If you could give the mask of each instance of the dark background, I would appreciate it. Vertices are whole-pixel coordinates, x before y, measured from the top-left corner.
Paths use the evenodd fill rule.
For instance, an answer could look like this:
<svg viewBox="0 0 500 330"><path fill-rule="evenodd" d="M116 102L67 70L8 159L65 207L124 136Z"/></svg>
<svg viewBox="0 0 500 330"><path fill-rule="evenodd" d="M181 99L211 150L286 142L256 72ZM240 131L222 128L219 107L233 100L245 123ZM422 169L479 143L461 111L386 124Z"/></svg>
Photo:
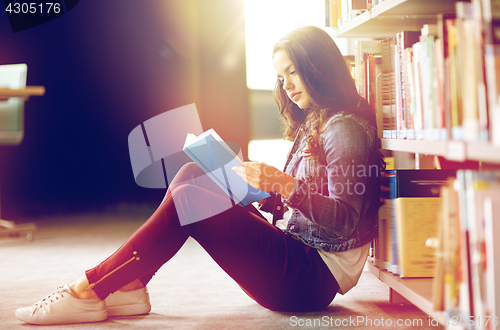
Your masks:
<svg viewBox="0 0 500 330"><path fill-rule="evenodd" d="M127 137L131 130L144 121L158 114L191 103L196 103L204 129L214 127L224 139L239 143L245 156L250 134L248 92L246 87L244 41L244 9L242 0L175 0L169 1L103 0L83 0L73 9L57 19L24 31L12 33L6 12L0 12L0 64L26 63L28 67L27 85L45 85L47 93L41 97L31 97L25 104L25 138L19 146L0 146L0 181L2 218L12 220L26 216L124 203L159 203L165 191L141 188L135 184L129 158Z"/></svg>

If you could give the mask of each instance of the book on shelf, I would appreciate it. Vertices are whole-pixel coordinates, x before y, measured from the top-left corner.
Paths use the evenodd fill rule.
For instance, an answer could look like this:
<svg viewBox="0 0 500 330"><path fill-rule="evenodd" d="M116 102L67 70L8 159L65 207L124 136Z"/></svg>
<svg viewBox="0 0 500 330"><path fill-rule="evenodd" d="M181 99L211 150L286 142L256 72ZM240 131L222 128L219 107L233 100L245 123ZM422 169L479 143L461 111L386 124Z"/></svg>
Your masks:
<svg viewBox="0 0 500 330"><path fill-rule="evenodd" d="M437 19L437 30L438 36L436 40L436 50L435 54L436 58L437 95L436 114L436 121L439 128L443 130L443 139L450 139L452 135L451 130L451 91L450 62L448 34L448 26L446 20L455 18L456 14L438 14Z"/></svg>
<svg viewBox="0 0 500 330"><path fill-rule="evenodd" d="M478 315L491 316L488 306L487 290L491 287L487 281L487 272L486 274L487 261L485 252L486 244L485 218L484 207L486 198L500 193L500 172L492 171L474 171L464 170L465 188L465 196L467 205L466 209L467 213L466 217L469 241L470 271L470 291L473 293L470 299L471 303L471 315ZM484 329L484 327L478 327Z"/></svg>
<svg viewBox="0 0 500 330"><path fill-rule="evenodd" d="M452 139L461 140L463 136L462 129L462 94L460 90L460 77L459 73L460 63L458 59L458 47L456 22L458 21L454 18L450 18L445 21L448 39L447 42L448 46L449 62L447 75L449 75L449 79L450 85L448 86L450 95L449 99L450 105L450 125L449 129Z"/></svg>
<svg viewBox="0 0 500 330"><path fill-rule="evenodd" d="M391 38L376 40L382 44L380 69L382 73L381 92L371 103L377 106L377 116L383 115L378 121L383 126L381 137L386 138L438 140L452 140L487 143L500 147L500 77L500 47L500 6L497 2L489 0L473 0L469 2L455 2L455 13L437 14L437 24L424 24L420 31L402 31ZM364 83L358 78L356 82L361 95L366 96L368 85L374 82L372 78ZM401 45L405 33L418 34L418 40ZM357 61L357 72L366 71L366 62Z"/></svg>
<svg viewBox="0 0 500 330"><path fill-rule="evenodd" d="M475 322L476 329L491 329L498 321L500 289L496 284L500 273L500 247L497 243L500 227L496 226L500 220L498 212L494 213L495 208L492 202L500 202L500 171L457 170L456 178L449 178L447 184L441 188L442 210L442 216L439 222L441 231L437 261L442 257L442 269L436 268L433 284L433 303L436 310L444 309L450 318L465 319L481 316L482 322ZM493 321L488 328L487 324L488 320Z"/></svg>
<svg viewBox="0 0 500 330"><path fill-rule="evenodd" d="M410 77L413 77L413 74L408 72L408 66L406 65L412 56L409 50L413 45L413 44L419 40L420 32L416 31L402 31L396 34L396 48L395 52L396 56L395 66L396 110L396 128L400 133L398 138L406 138L411 126L411 106Z"/></svg>
<svg viewBox="0 0 500 330"><path fill-rule="evenodd" d="M374 259L376 265L402 277L432 277L434 266L434 250L425 248L425 240L435 236L437 228L436 222L441 205L439 198L440 187L446 183L447 177L455 175L456 170L389 170L383 178L388 181L390 189L384 205L379 211L379 231L386 230L379 234L379 247L384 244L382 248L377 249L377 254ZM415 249L418 244L419 248Z"/></svg>
<svg viewBox="0 0 500 330"><path fill-rule="evenodd" d="M427 140L440 140L445 138L445 130L439 118L442 115L437 113L439 102L438 92L440 88L439 84L440 80L438 74L438 63L442 64L442 60L437 58L440 56L440 45L442 41L438 38L438 24L425 24L421 31L420 41L422 45L423 52L421 54L422 58L422 62L421 72L423 79L422 85L423 89L422 100L423 98L423 138Z"/></svg>
<svg viewBox="0 0 500 330"><path fill-rule="evenodd" d="M485 73L487 85L488 115L492 143L497 146L500 146L500 2L493 0L482 0L483 11L484 33L484 57Z"/></svg>
<svg viewBox="0 0 500 330"><path fill-rule="evenodd" d="M392 263L392 252L391 209L391 202L392 204L390 193L391 193L390 186L390 171L394 171L394 157L385 156L384 159L386 166L385 170L381 172L381 199L384 201L378 211L378 237L374 240L375 242L376 248L372 256L375 266L381 269L388 269Z"/></svg>
<svg viewBox="0 0 500 330"><path fill-rule="evenodd" d="M498 279L500 276L500 240L497 239L500 237L500 190L496 190L484 199L484 227L485 235L486 281L488 286L487 289L487 305L485 311L486 315L490 316L492 321L497 321L500 317L500 283L498 283Z"/></svg>
<svg viewBox="0 0 500 330"><path fill-rule="evenodd" d="M412 52L411 63L409 63L412 69L413 75L412 73L413 79L410 83L414 92L413 109L412 107L413 113L411 126L413 130L413 133L410 137L417 139L423 139L423 116L422 93L422 86L421 61L421 42L413 43Z"/></svg>
<svg viewBox="0 0 500 330"><path fill-rule="evenodd" d="M462 112L461 118L462 120L463 139L467 141L474 141L487 140L488 125L485 119L487 111L486 96L486 87L484 82L483 71L484 67L483 62L482 26L479 0L468 3L460 1L456 3L456 11L457 15L456 22L458 59L459 63L458 67L459 83L461 84L462 102L462 108L457 110Z"/></svg>
<svg viewBox="0 0 500 330"><path fill-rule="evenodd" d="M381 172L381 198L383 202L378 211L378 237L374 239L376 248L372 256L375 266L381 269L389 269L389 267L392 262L392 257L391 252L392 246L391 239L392 241L391 224L391 217L389 171L395 168L389 164L388 157L384 157L386 164L386 169Z"/></svg>
<svg viewBox="0 0 500 330"><path fill-rule="evenodd" d="M442 223L442 205L441 207L441 211L438 216L437 227L437 234L435 238L429 239L426 243L427 246L431 246L434 250L435 256L435 263L433 275L432 288L432 301L433 309L441 311L444 310L444 266L445 268L444 262L443 239L445 234L444 229ZM442 186L440 196L442 201L446 198L447 190Z"/></svg>
<svg viewBox="0 0 500 330"><path fill-rule="evenodd" d="M374 114L376 113L376 106L377 84L377 79L381 74L381 54L366 54L365 68L364 72L365 80L364 84L365 94L365 99L368 100Z"/></svg>
<svg viewBox="0 0 500 330"><path fill-rule="evenodd" d="M488 109L487 83L486 78L484 57L485 59L484 44L484 22L483 18L481 0L472 0L473 9L472 18L474 29L473 31L474 49L479 50L474 52L473 51L475 63L475 76L477 92L477 98L476 102L477 106L477 114L478 118L473 123L478 126L477 130L478 130L477 136L473 136L472 140L476 141L487 142L490 140L490 135L492 131L489 130L490 127Z"/></svg>
<svg viewBox="0 0 500 330"><path fill-rule="evenodd" d="M367 64L369 57L373 55L381 55L381 41L375 40L356 40L354 45L355 49L355 66L354 77L356 86L359 94L366 98L368 92L367 89L366 82L367 76L366 72Z"/></svg>
<svg viewBox="0 0 500 330"><path fill-rule="evenodd" d="M396 92L395 83L395 46L393 38L384 38L382 41L382 62L381 67L382 73L381 82L381 96L382 100L381 105L381 109L377 110L378 113L383 115L383 138L397 138Z"/></svg>
<svg viewBox="0 0 500 330"><path fill-rule="evenodd" d="M338 27L339 23L340 13L340 0L328 0L325 2L326 6L326 10L325 10L328 15L328 18L326 22L326 26L334 27Z"/></svg>
<svg viewBox="0 0 500 330"><path fill-rule="evenodd" d="M465 171L459 170L457 173L456 187L455 188L458 192L459 217L460 231L459 235L460 243L460 279L459 290L458 311L449 311L449 315L466 318L472 315L472 292L470 268L470 258L469 237L469 233L467 217L467 207L471 207L467 203L465 183Z"/></svg>
<svg viewBox="0 0 500 330"><path fill-rule="evenodd" d="M435 310L446 310L449 315L458 315L459 306L461 270L460 245L460 226L458 214L458 193L454 187L455 177L449 177L446 185L441 187L442 214L438 222L438 249L436 252L436 264L442 262L442 267L436 267L433 282L433 293L432 302Z"/></svg>
<svg viewBox="0 0 500 330"><path fill-rule="evenodd" d="M438 221L441 202L439 197L429 197L425 198L414 197L406 198L400 197L395 200L396 218L397 218L398 250L399 274L401 278L422 277L433 277L435 264L435 250L431 247L426 246L426 241L430 238L437 236L437 221Z"/></svg>
<svg viewBox="0 0 500 330"><path fill-rule="evenodd" d="M396 195L394 209L396 222L398 263L401 277L434 277L435 253L433 248L425 246L426 240L435 237L437 233L437 224L440 213L441 202L440 197L440 188L447 182L447 178L455 175L456 170L397 170L395 179Z"/></svg>
<svg viewBox="0 0 500 330"><path fill-rule="evenodd" d="M236 172L231 169L234 166L242 166L243 162L241 159L217 133L213 129L209 129L198 136L191 134L187 135L184 146L182 150L221 188L236 205L245 206L270 196L267 192L261 191L254 188L244 181Z"/></svg>

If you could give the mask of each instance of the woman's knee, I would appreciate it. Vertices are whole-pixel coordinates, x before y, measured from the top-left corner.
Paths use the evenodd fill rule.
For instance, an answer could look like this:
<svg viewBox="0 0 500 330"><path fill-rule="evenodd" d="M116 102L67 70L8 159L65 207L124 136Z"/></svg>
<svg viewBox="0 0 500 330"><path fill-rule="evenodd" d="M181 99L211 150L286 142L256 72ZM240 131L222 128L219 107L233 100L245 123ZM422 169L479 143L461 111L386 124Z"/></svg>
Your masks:
<svg viewBox="0 0 500 330"><path fill-rule="evenodd" d="M169 185L165 195L164 200L170 196L171 192L179 187L183 185L189 184L193 185L196 184L196 178L204 174L204 173L201 169L195 162L190 162L185 164L178 170L173 179L169 181Z"/></svg>
<svg viewBox="0 0 500 330"><path fill-rule="evenodd" d="M183 184L175 188L171 194L181 226L205 220L221 213L233 207L230 199L203 187L187 184Z"/></svg>
<svg viewBox="0 0 500 330"><path fill-rule="evenodd" d="M204 174L203 170L195 163L193 162L188 162L181 167L175 177L183 177L194 178L200 176Z"/></svg>

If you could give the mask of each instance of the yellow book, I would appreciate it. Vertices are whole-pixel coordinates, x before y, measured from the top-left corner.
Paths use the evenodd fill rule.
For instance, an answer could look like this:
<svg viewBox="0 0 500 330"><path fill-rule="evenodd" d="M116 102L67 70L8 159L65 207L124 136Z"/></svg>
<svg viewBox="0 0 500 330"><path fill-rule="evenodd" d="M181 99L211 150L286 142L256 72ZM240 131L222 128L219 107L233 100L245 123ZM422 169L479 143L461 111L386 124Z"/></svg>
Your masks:
<svg viewBox="0 0 500 330"><path fill-rule="evenodd" d="M338 27L338 3L336 3L341 1L339 0L330 0L330 26L333 27Z"/></svg>
<svg viewBox="0 0 500 330"><path fill-rule="evenodd" d="M441 209L441 198L437 197L407 197L395 199L397 221L398 243L398 255L400 267L400 277L404 278L413 277L433 277L435 264L435 250L425 245L428 238L436 237Z"/></svg>

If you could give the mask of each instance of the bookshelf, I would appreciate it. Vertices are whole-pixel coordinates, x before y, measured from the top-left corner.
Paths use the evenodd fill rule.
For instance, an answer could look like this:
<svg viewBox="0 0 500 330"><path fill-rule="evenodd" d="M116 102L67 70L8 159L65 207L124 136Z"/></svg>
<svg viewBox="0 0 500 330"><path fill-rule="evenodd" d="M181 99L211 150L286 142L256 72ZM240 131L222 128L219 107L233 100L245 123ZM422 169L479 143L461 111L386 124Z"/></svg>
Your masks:
<svg viewBox="0 0 500 330"><path fill-rule="evenodd" d="M450 160L457 161L471 160L492 163L500 163L500 148L489 143L471 142L448 140L439 140L435 141L425 140L389 139L381 139L382 148L388 150L413 153L428 154L435 156L442 156Z"/></svg>
<svg viewBox="0 0 500 330"><path fill-rule="evenodd" d="M384 0L371 8L345 22L334 29L334 36L340 38L348 38L357 40L372 39L394 38L402 31L420 31L424 24L436 24L438 14L456 14L456 0ZM474 142L462 140L453 140L449 135L447 139L437 140L394 138L394 133L391 138L381 138L382 149L405 153L441 156L449 160L461 162L469 160L498 165L500 164L500 146L495 145L491 142ZM413 278L403 279L387 271L377 267L374 260L369 258L367 268L380 280L389 286L391 290L396 292L434 319L438 319L440 323L450 329L466 329L461 326L453 326L445 321L449 318L445 311L435 311L432 300L433 278ZM383 113L377 110L377 115Z"/></svg>
<svg viewBox="0 0 500 330"><path fill-rule="evenodd" d="M392 37L402 30L403 26L407 30L420 30L423 24L429 24L436 23L436 14L441 13L450 13L455 11L455 0L385 0L375 6L338 27L335 32L336 37L343 38L373 38Z"/></svg>

